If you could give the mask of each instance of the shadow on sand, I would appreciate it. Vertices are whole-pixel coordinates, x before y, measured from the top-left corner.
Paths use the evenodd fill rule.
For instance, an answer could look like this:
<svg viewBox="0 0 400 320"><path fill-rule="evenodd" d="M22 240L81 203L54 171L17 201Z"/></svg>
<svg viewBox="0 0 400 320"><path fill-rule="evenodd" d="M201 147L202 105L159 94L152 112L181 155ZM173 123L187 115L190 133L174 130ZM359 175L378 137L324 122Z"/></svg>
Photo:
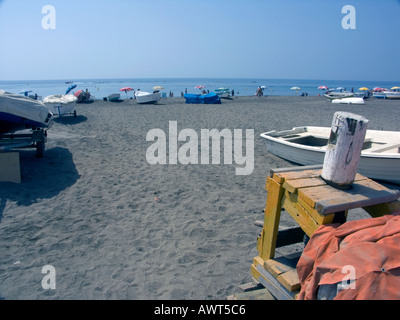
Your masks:
<svg viewBox="0 0 400 320"><path fill-rule="evenodd" d="M6 200L16 201L18 205L28 206L40 199L48 199L55 196L65 189L76 183L80 176L73 161L73 157L69 150L64 148L58 147L46 150L44 158L35 158L36 151L21 151L20 156L21 178L22 182L19 184L8 182L0 182L0 223L3 216L3 213L6 206Z"/></svg>
<svg viewBox="0 0 400 320"><path fill-rule="evenodd" d="M77 115L75 118L72 114L70 115L64 115L60 117L56 117L54 118L54 122L69 125L73 125L81 123L87 121L88 118L87 117L82 115Z"/></svg>

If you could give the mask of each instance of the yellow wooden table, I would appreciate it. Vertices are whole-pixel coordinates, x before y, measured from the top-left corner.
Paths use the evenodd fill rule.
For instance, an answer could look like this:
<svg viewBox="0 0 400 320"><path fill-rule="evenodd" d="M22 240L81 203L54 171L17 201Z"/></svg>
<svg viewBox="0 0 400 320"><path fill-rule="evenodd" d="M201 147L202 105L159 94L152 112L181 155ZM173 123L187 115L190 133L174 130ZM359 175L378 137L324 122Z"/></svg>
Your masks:
<svg viewBox="0 0 400 320"><path fill-rule="evenodd" d="M252 266L252 274L256 279L262 276L263 280L268 280L263 270L265 269L276 278L281 277L288 272L286 280L282 280L286 289L294 291L298 289L298 285L294 283L297 276L295 268L273 260L275 254L281 210L284 209L297 223L305 234L311 236L320 225L337 222L344 223L349 209L362 208L373 217L380 216L400 211L400 203L397 199L400 195L400 190L391 190L376 182L357 173L355 180L350 189L346 190L340 190L329 185L321 178L322 166L309 166L272 170L266 184L267 194L267 200L264 213L264 220L262 232L257 239L257 248L260 256L254 258L254 262ZM289 295L285 298L293 298L293 294Z"/></svg>

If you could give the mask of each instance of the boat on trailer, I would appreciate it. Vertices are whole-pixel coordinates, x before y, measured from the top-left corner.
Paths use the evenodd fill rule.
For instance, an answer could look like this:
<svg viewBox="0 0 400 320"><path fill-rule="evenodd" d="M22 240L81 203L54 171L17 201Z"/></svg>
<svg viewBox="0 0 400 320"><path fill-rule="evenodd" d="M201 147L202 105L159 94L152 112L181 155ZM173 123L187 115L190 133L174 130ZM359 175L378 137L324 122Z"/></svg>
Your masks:
<svg viewBox="0 0 400 320"><path fill-rule="evenodd" d="M330 127L323 127L306 126L302 127L295 127L291 130L275 131L275 130L263 133L260 136L265 140L268 152L288 161L302 165L308 165L323 164L331 129ZM370 178L397 184L400 184L400 132L393 131L367 130L365 139L361 154L357 172Z"/></svg>
<svg viewBox="0 0 400 320"><path fill-rule="evenodd" d="M43 101L46 106L52 113L61 117L62 115L67 114L74 114L75 118L76 116L75 103L76 102L78 98L71 94L66 94L68 95L52 95L45 97Z"/></svg>
<svg viewBox="0 0 400 320"><path fill-rule="evenodd" d="M42 157L44 153L47 134L47 130L52 126L54 117L43 102L20 95L0 90L0 152L11 149L20 148L26 148L33 147L37 149L37 157ZM14 133L18 131L22 131L22 133Z"/></svg>
<svg viewBox="0 0 400 320"><path fill-rule="evenodd" d="M52 125L53 119L53 115L43 102L20 95L0 90L0 133L6 133L29 129L37 130L35 129L47 129Z"/></svg>

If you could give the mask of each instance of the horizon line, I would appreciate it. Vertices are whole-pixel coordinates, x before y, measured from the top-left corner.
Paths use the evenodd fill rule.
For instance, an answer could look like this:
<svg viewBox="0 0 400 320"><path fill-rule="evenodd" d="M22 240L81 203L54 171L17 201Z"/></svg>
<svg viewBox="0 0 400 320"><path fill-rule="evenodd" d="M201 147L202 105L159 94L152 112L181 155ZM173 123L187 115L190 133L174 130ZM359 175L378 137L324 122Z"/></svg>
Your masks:
<svg viewBox="0 0 400 320"><path fill-rule="evenodd" d="M143 79L233 79L254 80L296 80L319 81L338 81L361 82L371 82L375 81L380 82L400 82L396 80L367 80L353 79L349 80L343 79L318 79L302 78L304 79L298 78L270 78L248 77L139 77L135 78L75 78L74 80L70 80L70 78L48 79L28 79L8 80L4 80L0 79L1 82L7 82L38 81L70 81L75 82L73 81L92 80L120 80Z"/></svg>

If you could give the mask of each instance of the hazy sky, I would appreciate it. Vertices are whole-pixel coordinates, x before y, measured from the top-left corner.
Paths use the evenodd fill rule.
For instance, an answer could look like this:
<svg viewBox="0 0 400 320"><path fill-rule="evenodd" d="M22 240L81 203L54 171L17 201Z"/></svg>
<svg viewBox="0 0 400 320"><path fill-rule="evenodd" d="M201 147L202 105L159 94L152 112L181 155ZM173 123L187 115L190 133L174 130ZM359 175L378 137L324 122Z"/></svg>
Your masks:
<svg viewBox="0 0 400 320"><path fill-rule="evenodd" d="M0 80L119 78L229 77L248 78L282 78L305 79L400 81L400 0L273 0L94 0L77 1L73 0L0 0ZM354 22L349 11L342 13L342 9L346 4L355 8L355 29L343 29L342 20L348 25ZM42 12L42 8L49 4L55 8L55 19L49 20L49 11ZM45 29L42 24L44 17L48 27L55 20L55 29Z"/></svg>

